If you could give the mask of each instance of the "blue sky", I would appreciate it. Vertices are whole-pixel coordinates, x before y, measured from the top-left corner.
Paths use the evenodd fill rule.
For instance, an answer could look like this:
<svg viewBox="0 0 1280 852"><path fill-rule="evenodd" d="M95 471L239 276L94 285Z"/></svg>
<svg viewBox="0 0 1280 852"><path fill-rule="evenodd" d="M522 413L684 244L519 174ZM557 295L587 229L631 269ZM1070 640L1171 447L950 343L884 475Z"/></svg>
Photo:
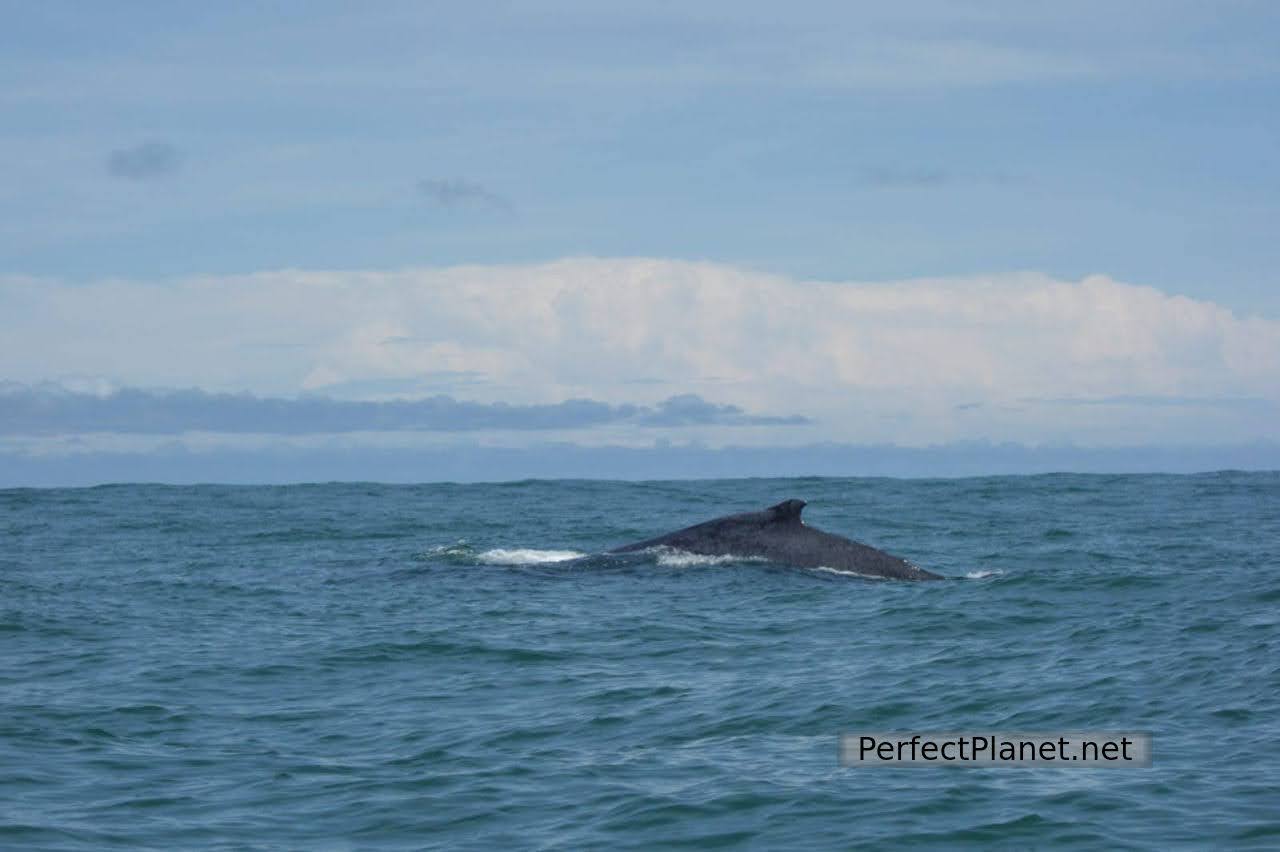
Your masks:
<svg viewBox="0 0 1280 852"><path fill-rule="evenodd" d="M1118 446L1270 441L1280 401L1280 108L1280 6L1261 2L906 3L541 3L11 4L0 40L0 453L60 452L74 438L98 449L157 431L149 417L199 427L178 389L279 401L319 395L343 405L447 396L452 402L544 412L573 399L604 406L614 414L546 437L582 445L693 441L722 446L1003 441ZM22 431L23 406L39 395L91 417ZM709 411L739 412L678 423L617 413L695 399ZM528 444L527 429L453 437L467 446ZM119 420L134 388L171 410ZM405 447L422 446L424 428L403 436Z"/></svg>

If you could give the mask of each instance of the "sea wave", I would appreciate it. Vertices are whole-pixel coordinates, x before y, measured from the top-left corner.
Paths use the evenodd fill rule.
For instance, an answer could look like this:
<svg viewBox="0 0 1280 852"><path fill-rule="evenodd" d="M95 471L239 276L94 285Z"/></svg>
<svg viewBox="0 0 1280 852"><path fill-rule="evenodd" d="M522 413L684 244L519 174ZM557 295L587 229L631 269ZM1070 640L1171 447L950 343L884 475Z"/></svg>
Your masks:
<svg viewBox="0 0 1280 852"><path fill-rule="evenodd" d="M437 545L427 549L424 554L427 556L462 556L469 555L473 550L465 540L460 540L454 543Z"/></svg>
<svg viewBox="0 0 1280 852"><path fill-rule="evenodd" d="M1039 477L918 480L751 480L645 483L542 481L513 485L122 486L0 494L0 768L0 848L174 848L386 846L497 847L518 827L526 846L696 845L877 847L1130 849L1275 847L1280 764L1252 759L1274 741L1276 641L1280 612L1280 473L1193 476ZM1061 731L1158 727L1157 768L1098 776L1098 769L979 771L862 772L838 767L833 741L838 731L1043 727ZM871 582L845 575L834 557L825 571L673 552L600 552L677 516L709 517L729 506L765 504L798 493L828 512L821 525L907 555L954 578L950 583ZM198 520L198 534L153 520L157 514ZM1054 527L1074 530L1072 538L1046 537ZM1175 782L1194 767L1198 783Z"/></svg>

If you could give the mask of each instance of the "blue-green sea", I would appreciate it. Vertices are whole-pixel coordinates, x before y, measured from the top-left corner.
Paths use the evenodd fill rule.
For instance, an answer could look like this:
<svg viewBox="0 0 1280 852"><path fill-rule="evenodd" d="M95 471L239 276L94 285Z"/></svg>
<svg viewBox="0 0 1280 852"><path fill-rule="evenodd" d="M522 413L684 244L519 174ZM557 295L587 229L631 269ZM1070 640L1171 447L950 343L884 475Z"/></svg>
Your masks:
<svg viewBox="0 0 1280 852"><path fill-rule="evenodd" d="M1182 476L1057 475L940 480L774 479L634 483L578 481L402 486L337 484L261 487L115 485L90 489L0 490L0 849L612 849L616 848L889 849L1263 849L1280 847L1280 473L1224 473ZM726 513L757 509L791 496L807 500L806 522L892 552L952 579L935 583L879 581L763 563L656 553L624 558L599 555L606 549ZM841 731L962 731L1148 730L1154 738L1153 768L841 768L836 743Z"/></svg>

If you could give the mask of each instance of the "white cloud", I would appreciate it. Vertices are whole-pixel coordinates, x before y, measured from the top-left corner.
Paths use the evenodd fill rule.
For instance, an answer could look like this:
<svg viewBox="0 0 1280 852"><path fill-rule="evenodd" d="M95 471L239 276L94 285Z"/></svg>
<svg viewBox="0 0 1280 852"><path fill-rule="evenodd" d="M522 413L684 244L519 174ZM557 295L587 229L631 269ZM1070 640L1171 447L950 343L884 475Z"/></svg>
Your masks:
<svg viewBox="0 0 1280 852"><path fill-rule="evenodd" d="M1243 440L1268 436L1280 394L1280 321L1238 316L1220 306L1096 276L1072 283L1033 273L876 283L803 282L717 264L643 259L573 259L540 265L332 272L292 270L158 282L110 280L80 286L27 278L0 281L0 379L30 382L95 375L119 386L188 387L279 395L401 382L429 394L433 377L476 376L464 396L481 401L552 403L575 397L651 405L676 393L690 393L764 414L806 414L820 422L804 439L921 443L961 439L1122 443L1180 440ZM1142 400L1165 397L1187 400L1252 399L1257 405L1149 405ZM1116 400L1113 405L1061 405L1072 398Z"/></svg>

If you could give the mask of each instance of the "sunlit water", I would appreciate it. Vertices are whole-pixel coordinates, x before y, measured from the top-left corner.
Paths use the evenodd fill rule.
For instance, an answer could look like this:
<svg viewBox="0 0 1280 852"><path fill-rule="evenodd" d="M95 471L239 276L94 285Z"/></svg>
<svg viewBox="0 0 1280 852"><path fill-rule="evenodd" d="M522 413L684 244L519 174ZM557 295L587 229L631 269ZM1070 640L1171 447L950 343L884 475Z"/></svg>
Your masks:
<svg viewBox="0 0 1280 852"><path fill-rule="evenodd" d="M1280 835L1280 475L1228 473L1198 476L1044 476L935 481L820 479L663 483L531 482L502 485L199 487L117 486L83 490L0 490L0 848L647 848L677 846L784 848L1276 848ZM847 730L1151 730L1156 765L1140 769L851 769L836 765L836 735ZM878 546L954 579L937 583L869 581L826 572L668 552L605 558L602 550L731 511L752 510L791 496L808 499L807 522Z"/></svg>

